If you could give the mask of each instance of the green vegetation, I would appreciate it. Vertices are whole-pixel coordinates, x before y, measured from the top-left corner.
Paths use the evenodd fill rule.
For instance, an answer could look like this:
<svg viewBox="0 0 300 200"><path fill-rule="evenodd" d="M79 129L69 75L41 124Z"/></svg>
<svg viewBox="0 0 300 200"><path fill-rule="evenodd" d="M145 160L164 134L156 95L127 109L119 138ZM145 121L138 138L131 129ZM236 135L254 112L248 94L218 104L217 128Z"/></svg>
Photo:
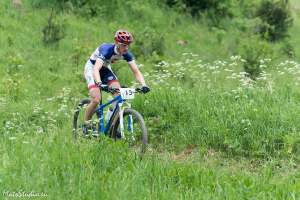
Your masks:
<svg viewBox="0 0 300 200"><path fill-rule="evenodd" d="M258 11L265 1L212 1L199 9L188 7L188 0L159 2L132 0L125 2L121 0L107 1L98 1L95 7L91 6L93 1L24 0L21 8L14 8L9 0L0 1L0 111L0 199L10 199L6 192L28 192L45 193L48 197L34 197L44 199L238 199L300 199L300 123L299 62L300 49L297 35L300 31L300 3L295 0L283 5L283 17L278 26L267 19L259 17ZM84 65L91 52L101 43L113 41L113 34L119 28L125 28L133 32L136 41L131 47L152 90L148 95L141 95L133 102L133 107L142 113L149 129L150 141L148 152L141 161L123 142L114 142L107 138L73 142L71 126L73 110L79 99L87 96L87 88L82 74ZM124 85L133 85L134 77L124 61L114 65L114 70ZM267 1L278 9L279 1ZM261 25L270 33L261 35ZM218 16L219 11L223 8L225 15Z"/></svg>

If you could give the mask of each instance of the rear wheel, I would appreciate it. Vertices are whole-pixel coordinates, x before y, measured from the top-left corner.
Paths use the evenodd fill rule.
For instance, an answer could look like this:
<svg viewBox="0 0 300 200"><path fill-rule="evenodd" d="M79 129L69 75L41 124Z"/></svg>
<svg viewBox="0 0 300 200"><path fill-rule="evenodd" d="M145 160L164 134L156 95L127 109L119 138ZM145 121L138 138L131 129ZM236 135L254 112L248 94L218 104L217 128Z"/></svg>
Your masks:
<svg viewBox="0 0 300 200"><path fill-rule="evenodd" d="M140 113L133 109L129 108L125 108L123 114L123 133L124 133L121 137L121 133L120 116L118 111L117 113L112 120L112 124L110 134L111 137L117 140L117 139L121 139L128 143L130 147L132 147L136 152L141 153L145 153L148 141L148 137L147 130L144 120Z"/></svg>
<svg viewBox="0 0 300 200"><path fill-rule="evenodd" d="M77 139L83 136L83 126L85 123L85 112L86 108L89 104L92 101L89 99L83 99L78 105L75 110L73 117L73 135L74 139ZM94 113L92 120L91 118L91 122L89 124L93 126L90 131L96 131L97 129L96 125L98 122L98 118ZM84 136L86 137L92 135L90 134L86 135Z"/></svg>

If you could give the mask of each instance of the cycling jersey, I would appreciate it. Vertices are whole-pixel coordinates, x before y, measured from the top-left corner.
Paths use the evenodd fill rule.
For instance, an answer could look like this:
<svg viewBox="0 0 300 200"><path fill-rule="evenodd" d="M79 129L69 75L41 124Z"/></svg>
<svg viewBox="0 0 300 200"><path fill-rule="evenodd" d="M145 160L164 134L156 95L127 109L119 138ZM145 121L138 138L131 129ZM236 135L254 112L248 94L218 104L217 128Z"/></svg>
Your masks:
<svg viewBox="0 0 300 200"><path fill-rule="evenodd" d="M116 48L117 48L115 44L105 44L107 43L103 44L94 51L87 62L85 66L84 74L88 85L89 90L90 89L96 87L93 75L93 68L97 58L99 58L103 60L103 64L99 72L100 74L101 81L105 84L109 85L113 82L118 81L118 79L111 69L111 68L110 64L115 62L115 61L123 59L129 62L133 61L134 59L133 55L128 51L126 53L122 54L118 54Z"/></svg>
<svg viewBox="0 0 300 200"><path fill-rule="evenodd" d="M133 61L134 59L133 55L128 51L124 54L121 54L123 55L117 53L117 46L114 44L110 44L104 43L106 44L103 44L94 51L90 57L90 60L92 64L95 64L97 58L99 58L103 60L104 62L103 66L105 67L109 67L110 69L110 64L115 62L115 61L123 59L129 62Z"/></svg>

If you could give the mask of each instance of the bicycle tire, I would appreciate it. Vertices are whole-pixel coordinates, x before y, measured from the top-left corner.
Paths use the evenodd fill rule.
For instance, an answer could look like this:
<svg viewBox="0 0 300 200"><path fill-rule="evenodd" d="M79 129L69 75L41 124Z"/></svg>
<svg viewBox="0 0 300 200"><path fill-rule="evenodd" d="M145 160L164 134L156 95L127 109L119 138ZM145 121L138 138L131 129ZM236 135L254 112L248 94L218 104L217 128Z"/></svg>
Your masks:
<svg viewBox="0 0 300 200"><path fill-rule="evenodd" d="M135 119L137 123L135 129L137 128L141 129L137 131L133 131L133 134L137 134L139 135L133 135L134 138L136 136L137 136L137 140L138 139L136 144L132 144L128 139L130 147L131 146L134 147L140 146L139 149L140 153L145 153L147 147L148 141L148 134L144 119L143 118L141 114L137 111L131 108L125 108L123 114L123 116L124 120L127 116L131 115L134 122ZM117 135L119 127L119 121L120 123L119 117L120 119L119 112L113 116L110 132L109 130L109 133L110 137L116 140L118 139L118 135ZM131 136L132 138L132 135L129 136Z"/></svg>
<svg viewBox="0 0 300 200"><path fill-rule="evenodd" d="M73 116L73 136L75 140L78 139L79 132L80 132L79 128L78 119L80 112L82 112L83 109L84 111L84 106L89 104L92 101L89 99L83 99L83 101L82 99L76 108Z"/></svg>

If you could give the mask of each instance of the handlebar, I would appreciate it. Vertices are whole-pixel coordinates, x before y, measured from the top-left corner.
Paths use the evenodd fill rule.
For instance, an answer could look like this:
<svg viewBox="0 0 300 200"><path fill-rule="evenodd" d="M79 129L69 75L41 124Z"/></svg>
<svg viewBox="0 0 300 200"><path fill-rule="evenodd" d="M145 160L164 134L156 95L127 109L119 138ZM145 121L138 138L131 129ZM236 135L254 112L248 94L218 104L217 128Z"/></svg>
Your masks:
<svg viewBox="0 0 300 200"><path fill-rule="evenodd" d="M115 93L119 93L119 91L120 93L119 88L112 88L110 87L106 84L101 84L100 87L100 89L106 92L114 94ZM143 93L142 89L140 88L135 88L135 93ZM123 86L122 88L127 88Z"/></svg>

